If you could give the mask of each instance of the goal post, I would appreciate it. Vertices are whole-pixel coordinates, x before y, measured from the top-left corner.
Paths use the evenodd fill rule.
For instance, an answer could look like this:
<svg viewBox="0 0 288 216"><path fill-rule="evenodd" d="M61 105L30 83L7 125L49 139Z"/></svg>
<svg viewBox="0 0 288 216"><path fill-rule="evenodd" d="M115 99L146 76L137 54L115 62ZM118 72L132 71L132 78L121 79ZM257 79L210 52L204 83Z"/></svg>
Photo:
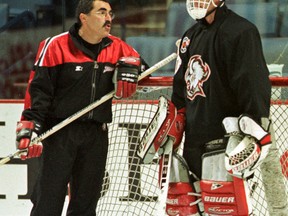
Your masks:
<svg viewBox="0 0 288 216"><path fill-rule="evenodd" d="M147 127L158 107L158 99L162 95L169 99L171 98L172 88L172 77L149 77L144 79L139 83L137 93L129 99L113 100L113 121L109 126L109 146L106 167L106 173L103 182L101 196L96 209L96 214L100 216L125 216L145 216L149 216L159 214L159 209L163 209L162 202L158 202L161 191L158 185L158 177L159 159L156 155L152 162L148 164L142 164L137 153L138 145ZM281 195L287 198L288 190L288 169L287 171L288 158L288 77L271 77L272 88L271 105L271 117L274 123L275 136L277 149L276 158L280 169ZM269 207L265 191L265 187L260 169L255 173L255 177L248 182L252 190L254 214L257 216L265 216L269 215Z"/></svg>

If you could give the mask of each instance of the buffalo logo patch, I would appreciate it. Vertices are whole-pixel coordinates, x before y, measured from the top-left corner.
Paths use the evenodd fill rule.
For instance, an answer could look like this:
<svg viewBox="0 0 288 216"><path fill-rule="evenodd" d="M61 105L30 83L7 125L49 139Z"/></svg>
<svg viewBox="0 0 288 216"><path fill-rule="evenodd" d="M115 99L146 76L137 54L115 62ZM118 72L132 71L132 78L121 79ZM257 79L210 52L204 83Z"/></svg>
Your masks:
<svg viewBox="0 0 288 216"><path fill-rule="evenodd" d="M206 82L210 76L211 73L210 68L207 63L204 63L200 55L195 55L190 58L187 69L185 73L186 89L187 93L187 97L190 101L194 100L197 95L204 97L206 97L206 96L203 90L203 86L204 82Z"/></svg>

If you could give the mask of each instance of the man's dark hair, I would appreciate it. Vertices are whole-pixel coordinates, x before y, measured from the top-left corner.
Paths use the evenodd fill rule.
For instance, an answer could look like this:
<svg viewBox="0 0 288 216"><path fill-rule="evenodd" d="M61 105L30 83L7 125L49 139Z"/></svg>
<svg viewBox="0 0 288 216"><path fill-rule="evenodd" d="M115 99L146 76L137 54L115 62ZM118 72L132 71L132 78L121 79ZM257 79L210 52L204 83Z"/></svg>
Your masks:
<svg viewBox="0 0 288 216"><path fill-rule="evenodd" d="M76 12L76 17L78 24L79 24L81 25L81 21L79 17L79 16L81 13L88 14L93 8L93 2L96 1L103 1L109 3L109 1L107 0L79 0L78 7L77 5Z"/></svg>

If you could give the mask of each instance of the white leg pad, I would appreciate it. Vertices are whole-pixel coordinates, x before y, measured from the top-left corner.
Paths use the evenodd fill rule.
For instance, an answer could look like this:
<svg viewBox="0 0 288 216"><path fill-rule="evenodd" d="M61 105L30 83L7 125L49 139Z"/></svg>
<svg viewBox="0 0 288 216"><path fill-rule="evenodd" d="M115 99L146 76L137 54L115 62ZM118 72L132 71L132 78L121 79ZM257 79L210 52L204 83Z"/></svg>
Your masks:
<svg viewBox="0 0 288 216"><path fill-rule="evenodd" d="M202 173L202 179L200 182L200 186L202 193L202 200L204 207L204 212L208 215L228 215L247 216L252 214L252 203L250 199L250 190L247 181L240 178L234 177L228 174L227 170L225 168L225 164L224 160L225 156L224 150L218 150L203 154Z"/></svg>

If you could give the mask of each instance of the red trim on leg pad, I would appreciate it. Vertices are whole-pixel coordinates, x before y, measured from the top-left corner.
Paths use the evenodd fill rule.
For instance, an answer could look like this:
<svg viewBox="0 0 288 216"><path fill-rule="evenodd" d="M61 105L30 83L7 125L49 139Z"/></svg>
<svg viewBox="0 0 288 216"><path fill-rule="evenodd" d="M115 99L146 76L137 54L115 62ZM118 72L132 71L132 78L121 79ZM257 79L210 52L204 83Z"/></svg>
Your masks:
<svg viewBox="0 0 288 216"><path fill-rule="evenodd" d="M205 213L215 215L227 215L248 216L252 212L252 208L250 204L250 201L248 197L249 193L248 187L246 186L246 182L242 179L234 177L234 182L215 181L201 180L200 185L202 192L202 201L204 205L204 209Z"/></svg>
<svg viewBox="0 0 288 216"><path fill-rule="evenodd" d="M174 183L169 183L168 196L167 195L166 208L166 213L171 216L176 216L174 215L180 216L195 215L200 215L198 210L197 201L201 198L196 196L194 189L192 187L189 182L176 182Z"/></svg>

